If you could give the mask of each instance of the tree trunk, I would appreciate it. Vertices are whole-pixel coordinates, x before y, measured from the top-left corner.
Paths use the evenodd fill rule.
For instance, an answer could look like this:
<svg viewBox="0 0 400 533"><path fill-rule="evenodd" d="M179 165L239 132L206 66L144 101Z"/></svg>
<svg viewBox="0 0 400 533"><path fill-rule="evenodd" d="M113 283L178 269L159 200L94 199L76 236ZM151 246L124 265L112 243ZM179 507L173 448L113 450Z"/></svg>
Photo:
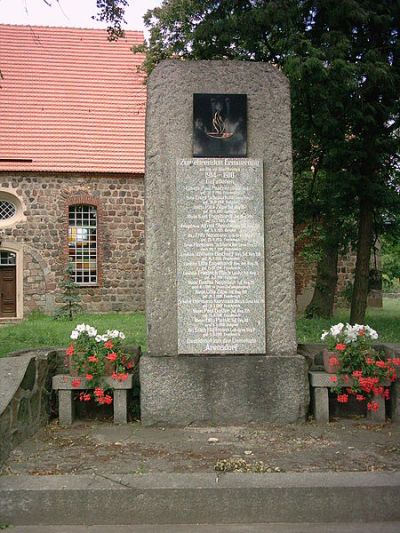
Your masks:
<svg viewBox="0 0 400 533"><path fill-rule="evenodd" d="M373 241L373 208L370 201L364 197L360 197L360 209L358 234L357 255L351 307L350 324L363 324L365 320L365 315L367 306L370 260L371 249Z"/></svg>
<svg viewBox="0 0 400 533"><path fill-rule="evenodd" d="M317 274L313 297L305 312L305 317L310 318L318 317L325 318L332 318L333 312L334 300L337 283L338 242L327 242L324 247L323 256L318 264L317 270Z"/></svg>

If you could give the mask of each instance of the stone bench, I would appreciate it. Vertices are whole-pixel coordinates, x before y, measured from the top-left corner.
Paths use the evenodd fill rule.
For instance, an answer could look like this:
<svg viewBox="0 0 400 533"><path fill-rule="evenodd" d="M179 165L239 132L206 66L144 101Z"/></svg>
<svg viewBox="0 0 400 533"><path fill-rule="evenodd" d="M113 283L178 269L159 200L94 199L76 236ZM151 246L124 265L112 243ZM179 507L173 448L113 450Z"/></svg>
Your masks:
<svg viewBox="0 0 400 533"><path fill-rule="evenodd" d="M310 383L313 393L312 397L314 417L317 423L325 423L329 422L329 397L328 390L336 385L329 379L337 374L329 374L324 371L312 370L314 371L309 371ZM385 400L380 396L373 398L378 403L379 407L377 411L368 411L368 419L373 422L382 423L386 421Z"/></svg>
<svg viewBox="0 0 400 533"><path fill-rule="evenodd" d="M59 421L60 425L70 425L74 422L75 406L73 395L74 391L85 390L90 390L94 388L83 378L79 378L81 382L78 387L72 385L72 381L78 379L70 375L64 375L55 375L52 380L52 386L53 390L58 391L59 401ZM105 378L105 382L113 389L113 403L114 423L127 424L127 391L132 388L132 380L133 376L129 375L126 381L119 382L109 377Z"/></svg>

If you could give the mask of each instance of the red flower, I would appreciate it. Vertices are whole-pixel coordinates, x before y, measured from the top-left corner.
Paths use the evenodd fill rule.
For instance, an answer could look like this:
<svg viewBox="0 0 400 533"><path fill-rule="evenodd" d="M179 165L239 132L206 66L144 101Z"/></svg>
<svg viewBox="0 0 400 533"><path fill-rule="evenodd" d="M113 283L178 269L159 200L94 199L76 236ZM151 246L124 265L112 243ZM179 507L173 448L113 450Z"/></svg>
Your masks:
<svg viewBox="0 0 400 533"><path fill-rule="evenodd" d="M337 401L340 403L347 403L348 401L348 395L346 394L341 394L337 396Z"/></svg>
<svg viewBox="0 0 400 533"><path fill-rule="evenodd" d="M362 376L362 371L358 370L356 370L352 372L352 376L356 378L357 379L361 378Z"/></svg>
<svg viewBox="0 0 400 533"><path fill-rule="evenodd" d="M109 395L105 395L104 399L104 403L108 404L107 405L111 404L113 400L112 398L113 397Z"/></svg>
<svg viewBox="0 0 400 533"><path fill-rule="evenodd" d="M386 366L386 365L385 361L379 360L378 359L375 363L376 366L380 368L385 368Z"/></svg>
<svg viewBox="0 0 400 533"><path fill-rule="evenodd" d="M121 373L113 372L111 378L117 381L125 381L127 380L129 376L128 373Z"/></svg>
<svg viewBox="0 0 400 533"><path fill-rule="evenodd" d="M82 401L90 401L91 399L91 395L88 393L86 393L82 392L79 397L79 400Z"/></svg>
<svg viewBox="0 0 400 533"><path fill-rule="evenodd" d="M373 394L376 396L378 396L383 395L384 391L384 387L382 386L378 387L372 387Z"/></svg>
<svg viewBox="0 0 400 533"><path fill-rule="evenodd" d="M74 351L74 347L72 344L67 348L66 353L67 356L71 356L73 355L75 350Z"/></svg>
<svg viewBox="0 0 400 533"><path fill-rule="evenodd" d="M386 388L383 394L384 395L382 395L385 400L389 400L390 398L390 392L389 388Z"/></svg>
<svg viewBox="0 0 400 533"><path fill-rule="evenodd" d="M112 352L110 353L106 356L106 359L110 360L108 361L115 361L117 358L117 354L113 352Z"/></svg>
<svg viewBox="0 0 400 533"><path fill-rule="evenodd" d="M330 376L329 379L329 381L334 383L338 381L337 376Z"/></svg>
<svg viewBox="0 0 400 533"><path fill-rule="evenodd" d="M81 379L77 378L79 379L73 379L71 382L71 386L74 387L79 387L81 384Z"/></svg>
<svg viewBox="0 0 400 533"><path fill-rule="evenodd" d="M99 387L98 387L94 389L94 393L97 398L103 397L104 395L104 389L103 389Z"/></svg>
<svg viewBox="0 0 400 533"><path fill-rule="evenodd" d="M364 401L366 399L365 396L364 396L361 394L357 394L356 396L356 400L359 401Z"/></svg>
<svg viewBox="0 0 400 533"><path fill-rule="evenodd" d="M346 348L346 344L340 343L338 343L335 347L335 348L337 351L341 351L341 352L345 350Z"/></svg>
<svg viewBox="0 0 400 533"><path fill-rule="evenodd" d="M371 410L375 412L376 411L379 409L379 404L377 402L373 401L367 404L367 409L371 411Z"/></svg>
<svg viewBox="0 0 400 533"><path fill-rule="evenodd" d="M390 361L392 364L396 366L400 366L400 357L398 358L392 358Z"/></svg>
<svg viewBox="0 0 400 533"><path fill-rule="evenodd" d="M105 348L110 349L114 348L113 347L113 344L111 340L109 340L104 343Z"/></svg>
<svg viewBox="0 0 400 533"><path fill-rule="evenodd" d="M95 363L98 362L98 358L94 355L92 355L88 357L88 361L91 362Z"/></svg>
<svg viewBox="0 0 400 533"><path fill-rule="evenodd" d="M339 361L337 357L330 357L329 359L329 363L331 366L335 366L339 365Z"/></svg>
<svg viewBox="0 0 400 533"><path fill-rule="evenodd" d="M367 356L365 360L367 365L373 365L375 364L375 360L372 358L368 357Z"/></svg>
<svg viewBox="0 0 400 533"><path fill-rule="evenodd" d="M87 373L86 376L85 375L87 381L89 381L93 380L93 375L89 373Z"/></svg>

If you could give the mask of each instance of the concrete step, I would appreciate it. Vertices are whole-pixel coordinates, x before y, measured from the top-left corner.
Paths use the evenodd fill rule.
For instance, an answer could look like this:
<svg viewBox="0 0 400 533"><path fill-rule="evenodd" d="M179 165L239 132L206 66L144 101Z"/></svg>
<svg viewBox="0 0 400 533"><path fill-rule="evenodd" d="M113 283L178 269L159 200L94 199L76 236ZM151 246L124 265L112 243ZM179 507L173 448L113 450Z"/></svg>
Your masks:
<svg viewBox="0 0 400 533"><path fill-rule="evenodd" d="M191 524L171 525L138 525L112 526L112 533L398 533L400 529L400 522L348 523L294 523L282 523L232 524L218 524L196 525ZM110 525L76 526L61 526L11 526L6 530L10 533L110 533Z"/></svg>
<svg viewBox="0 0 400 533"><path fill-rule="evenodd" d="M121 525L158 524L243 524L261 523L388 522L400 521L400 472L368 473L306 473L247 474L233 473L217 476L213 474L176 474L110 475L10 476L1 476L0 481L0 523L19 525L70 525L117 524Z"/></svg>

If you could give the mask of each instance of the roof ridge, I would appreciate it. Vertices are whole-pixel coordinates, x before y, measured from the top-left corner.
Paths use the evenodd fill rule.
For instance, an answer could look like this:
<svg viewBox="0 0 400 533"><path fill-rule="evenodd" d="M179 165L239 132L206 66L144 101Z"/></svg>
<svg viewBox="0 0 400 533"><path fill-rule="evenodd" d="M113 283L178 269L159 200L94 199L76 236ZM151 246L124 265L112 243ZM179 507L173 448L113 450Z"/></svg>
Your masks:
<svg viewBox="0 0 400 533"><path fill-rule="evenodd" d="M28 24L16 24L4 23L0 22L0 27L21 28L49 29L62 30L74 30L81 31L107 32L107 28L98 28L79 26L60 26ZM124 33L128 33L130 34L134 33L139 34L144 37L144 30L123 29Z"/></svg>

